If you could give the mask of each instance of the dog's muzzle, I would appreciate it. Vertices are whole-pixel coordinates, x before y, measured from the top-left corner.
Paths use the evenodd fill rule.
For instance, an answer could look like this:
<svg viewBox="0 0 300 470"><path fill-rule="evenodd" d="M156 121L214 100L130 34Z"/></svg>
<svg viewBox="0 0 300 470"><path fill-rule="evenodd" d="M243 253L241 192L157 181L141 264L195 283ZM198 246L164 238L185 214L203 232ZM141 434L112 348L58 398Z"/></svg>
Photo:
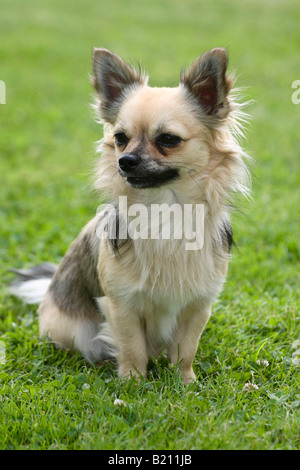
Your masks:
<svg viewBox="0 0 300 470"><path fill-rule="evenodd" d="M125 154L119 158L119 166L122 171L124 174L129 175L136 170L141 161L140 157L133 154Z"/></svg>
<svg viewBox="0 0 300 470"><path fill-rule="evenodd" d="M129 185L135 188L145 188L158 187L178 177L179 173L178 169L168 166L161 166L152 159L144 159L134 154L125 154L120 157L118 162L119 168L119 172L126 180Z"/></svg>

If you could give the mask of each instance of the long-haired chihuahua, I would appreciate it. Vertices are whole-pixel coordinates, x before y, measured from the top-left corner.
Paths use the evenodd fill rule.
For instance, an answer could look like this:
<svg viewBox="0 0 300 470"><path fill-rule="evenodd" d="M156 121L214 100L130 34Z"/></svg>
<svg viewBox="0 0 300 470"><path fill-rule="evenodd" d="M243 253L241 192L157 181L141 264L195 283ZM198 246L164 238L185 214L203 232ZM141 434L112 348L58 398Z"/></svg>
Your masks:
<svg viewBox="0 0 300 470"><path fill-rule="evenodd" d="M95 171L95 187L101 190L107 201L74 241L58 267L48 263L26 270L14 270L19 275L11 290L30 303L40 302L39 311L40 336L49 337L57 347L81 351L87 360L99 362L114 356L117 360L119 377L146 377L148 360L166 351L172 363L178 364L186 384L196 379L193 363L199 340L211 313L211 308L225 281L233 236L230 221L230 210L233 193L250 194L250 179L246 164L247 156L240 146L238 137L243 134L242 123L244 116L242 106L234 99L233 78L227 74L228 59L226 49L216 47L197 58L191 66L181 71L179 86L175 88L154 88L147 85L147 76L139 69L135 69L109 50L96 48L93 55L93 85L96 91L96 108L104 127L104 137L99 143L100 156Z"/></svg>

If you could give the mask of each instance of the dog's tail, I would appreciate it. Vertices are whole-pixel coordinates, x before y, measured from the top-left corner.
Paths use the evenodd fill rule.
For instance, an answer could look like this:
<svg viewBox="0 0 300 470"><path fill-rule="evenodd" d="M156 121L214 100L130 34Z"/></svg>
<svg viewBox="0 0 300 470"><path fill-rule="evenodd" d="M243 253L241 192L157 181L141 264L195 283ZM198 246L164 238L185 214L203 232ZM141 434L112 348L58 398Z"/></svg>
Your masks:
<svg viewBox="0 0 300 470"><path fill-rule="evenodd" d="M42 302L43 298L46 293L51 282L52 278L58 267L57 265L47 262L28 269L9 269L17 275L16 279L11 283L9 289L10 293L22 299L26 304L38 304Z"/></svg>

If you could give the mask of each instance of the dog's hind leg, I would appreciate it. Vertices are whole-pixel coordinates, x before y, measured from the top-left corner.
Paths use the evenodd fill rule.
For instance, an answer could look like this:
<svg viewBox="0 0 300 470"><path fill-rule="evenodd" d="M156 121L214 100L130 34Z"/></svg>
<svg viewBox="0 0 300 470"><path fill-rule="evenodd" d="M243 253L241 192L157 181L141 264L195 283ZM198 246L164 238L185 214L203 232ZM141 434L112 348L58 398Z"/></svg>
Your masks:
<svg viewBox="0 0 300 470"><path fill-rule="evenodd" d="M85 358L90 361L101 361L114 356L113 340L103 314L97 303L96 299L104 295L100 283L97 268L100 241L97 234L97 228L101 215L96 215L87 225L72 244L58 267L43 265L43 269L38 267L27 270L14 270L19 276L11 288L12 293L31 303L38 303L42 300L39 310L40 335L43 337L47 336L59 348L76 350L81 351Z"/></svg>
<svg viewBox="0 0 300 470"><path fill-rule="evenodd" d="M111 358L115 356L115 350L112 336L109 334L108 327L103 316L100 311L93 316L81 317L67 314L59 309L52 296L51 292L48 292L38 310L39 316L39 328L41 337L48 337L59 349L67 349L81 352L85 359L92 362L102 361ZM103 340L103 332L105 329L105 340Z"/></svg>
<svg viewBox="0 0 300 470"><path fill-rule="evenodd" d="M88 361L101 361L114 356L113 340L108 331L108 326L96 299L104 296L100 283L97 267L100 241L97 234L97 229L100 216L98 214L82 231L67 252L54 275L48 291L39 309L40 332L41 336L48 335L57 346L80 351ZM106 334L101 334L104 329Z"/></svg>

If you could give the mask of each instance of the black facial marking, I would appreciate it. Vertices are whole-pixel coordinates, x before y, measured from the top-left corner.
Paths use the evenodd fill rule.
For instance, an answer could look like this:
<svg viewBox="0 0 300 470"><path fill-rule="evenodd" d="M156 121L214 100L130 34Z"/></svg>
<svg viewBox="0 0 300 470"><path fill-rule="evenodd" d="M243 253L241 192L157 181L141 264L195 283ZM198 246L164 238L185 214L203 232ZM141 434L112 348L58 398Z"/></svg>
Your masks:
<svg viewBox="0 0 300 470"><path fill-rule="evenodd" d="M165 168L161 171L149 171L143 175L127 177L127 183L132 187L141 189L145 188L149 188L158 187L168 183L178 178L179 176L179 169L170 167L169 168Z"/></svg>

